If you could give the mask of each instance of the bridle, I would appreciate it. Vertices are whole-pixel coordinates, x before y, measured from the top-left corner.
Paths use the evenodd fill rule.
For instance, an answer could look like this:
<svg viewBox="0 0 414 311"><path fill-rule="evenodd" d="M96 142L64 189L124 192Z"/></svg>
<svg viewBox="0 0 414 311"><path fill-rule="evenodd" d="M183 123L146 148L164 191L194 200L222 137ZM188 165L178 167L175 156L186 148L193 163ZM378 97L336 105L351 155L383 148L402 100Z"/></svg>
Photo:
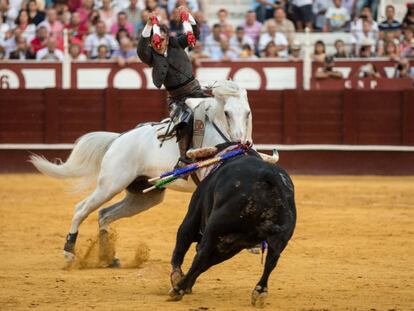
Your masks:
<svg viewBox="0 0 414 311"><path fill-rule="evenodd" d="M212 122L211 122L213 126L216 131L223 139L226 143L230 143L231 141L227 138L216 124L214 121Z"/></svg>

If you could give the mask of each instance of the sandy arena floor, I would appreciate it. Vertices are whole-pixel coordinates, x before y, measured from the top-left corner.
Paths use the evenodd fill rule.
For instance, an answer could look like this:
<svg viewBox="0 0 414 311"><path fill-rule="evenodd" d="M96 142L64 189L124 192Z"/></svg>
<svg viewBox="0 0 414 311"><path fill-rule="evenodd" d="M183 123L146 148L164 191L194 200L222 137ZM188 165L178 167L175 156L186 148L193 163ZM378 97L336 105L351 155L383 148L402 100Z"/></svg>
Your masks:
<svg viewBox="0 0 414 311"><path fill-rule="evenodd" d="M132 262L137 248L142 252L147 244L150 249L150 258L138 268L105 269L101 268L66 269L62 254L62 249L71 218L73 206L82 196L64 192L64 183L38 175L0 175L0 310L235 310L251 310L250 294L261 274L260 256L244 251L232 259L211 269L200 277L194 288L193 294L185 296L181 302L166 302L169 287L169 263L177 228L183 218L190 195L168 192L166 203L133 218L121 220L113 225L118 235L117 252L123 264L127 266ZM414 178L346 177L300 177L295 177L298 220L296 232L271 277L266 310L368 310L414 310ZM93 213L81 227L78 241L79 253L84 251L97 234L97 213ZM194 252L193 247L185 263L187 268Z"/></svg>

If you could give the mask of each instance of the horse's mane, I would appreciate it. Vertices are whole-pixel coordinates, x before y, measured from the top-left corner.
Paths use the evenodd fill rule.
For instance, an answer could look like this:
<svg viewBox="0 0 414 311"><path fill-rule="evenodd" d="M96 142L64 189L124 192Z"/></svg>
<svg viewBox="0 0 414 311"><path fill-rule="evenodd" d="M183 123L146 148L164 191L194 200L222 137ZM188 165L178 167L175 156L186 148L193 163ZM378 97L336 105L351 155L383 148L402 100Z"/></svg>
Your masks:
<svg viewBox="0 0 414 311"><path fill-rule="evenodd" d="M213 86L213 93L214 97L223 97L236 96L240 96L243 89L238 86L234 81L229 80L225 80L223 81L219 81L216 86Z"/></svg>

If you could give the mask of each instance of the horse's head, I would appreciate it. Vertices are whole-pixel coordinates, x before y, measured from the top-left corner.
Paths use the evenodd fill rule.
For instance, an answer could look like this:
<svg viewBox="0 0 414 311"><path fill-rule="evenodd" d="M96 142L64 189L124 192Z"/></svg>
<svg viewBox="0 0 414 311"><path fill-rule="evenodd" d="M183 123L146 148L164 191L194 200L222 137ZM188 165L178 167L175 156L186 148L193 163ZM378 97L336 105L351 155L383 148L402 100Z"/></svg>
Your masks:
<svg viewBox="0 0 414 311"><path fill-rule="evenodd" d="M246 90L241 88L233 81L221 81L213 90L213 94L218 104L218 109L215 117L220 119L221 123L226 129L231 141L246 143L247 142L252 142L252 117Z"/></svg>

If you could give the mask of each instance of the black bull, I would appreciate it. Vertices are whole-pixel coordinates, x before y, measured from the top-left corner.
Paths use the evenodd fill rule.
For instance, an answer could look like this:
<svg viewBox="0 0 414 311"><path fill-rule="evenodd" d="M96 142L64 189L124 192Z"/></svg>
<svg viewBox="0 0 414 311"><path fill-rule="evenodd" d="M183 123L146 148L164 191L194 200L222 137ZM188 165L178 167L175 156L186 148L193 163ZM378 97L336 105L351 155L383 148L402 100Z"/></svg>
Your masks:
<svg viewBox="0 0 414 311"><path fill-rule="evenodd" d="M268 249L263 274L252 294L252 304L258 306L263 306L267 293L268 279L271 272L275 268L280 255L286 246L294 231L296 220L296 211L294 199L294 188L291 178L283 169L263 161L255 153L229 160L218 169L202 181L193 195L186 215L178 231L176 245L173 253L171 281L173 286L170 295L172 300L180 300L184 294L190 292L198 276L211 267L232 257L244 249L254 247L263 241L267 241ZM181 270L184 257L192 242L198 242L197 253L187 274L184 276Z"/></svg>

